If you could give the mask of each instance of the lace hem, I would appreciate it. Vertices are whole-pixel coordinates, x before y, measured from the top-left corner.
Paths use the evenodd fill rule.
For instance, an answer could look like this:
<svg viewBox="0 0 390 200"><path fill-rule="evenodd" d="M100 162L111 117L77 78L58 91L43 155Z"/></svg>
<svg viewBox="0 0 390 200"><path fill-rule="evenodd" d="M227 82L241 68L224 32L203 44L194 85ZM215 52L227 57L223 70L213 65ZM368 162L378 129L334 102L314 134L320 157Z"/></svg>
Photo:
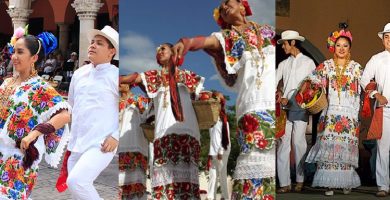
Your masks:
<svg viewBox="0 0 390 200"><path fill-rule="evenodd" d="M138 183L142 184L146 184L146 174L142 169L138 168L134 170L130 170L120 171L119 174L118 179L119 184L117 185L121 186Z"/></svg>
<svg viewBox="0 0 390 200"><path fill-rule="evenodd" d="M358 146L353 144L347 144L343 142L339 142L336 140L319 140L315 144L311 149L305 161L311 163L320 162L341 163L346 164L350 164L356 168L358 167Z"/></svg>
<svg viewBox="0 0 390 200"><path fill-rule="evenodd" d="M64 129L63 134L57 147L55 152L50 154L45 152L45 159L46 163L53 167L57 168L58 165L64 152L66 146L70 138L70 133L68 125L66 124L64 127Z"/></svg>
<svg viewBox="0 0 390 200"><path fill-rule="evenodd" d="M354 169L352 168L353 169L345 170L335 170L317 169L316 173L315 173L312 185L314 187L319 186L317 187L338 188L355 188L360 186L361 185L359 176L358 175Z"/></svg>
<svg viewBox="0 0 390 200"><path fill-rule="evenodd" d="M249 154L242 154L238 157L234 175L234 179L244 179L261 178L265 178L274 177L275 175L275 153L274 148L269 151L265 153L261 153L256 151L252 152Z"/></svg>
<svg viewBox="0 0 390 200"><path fill-rule="evenodd" d="M153 173L151 186L154 187L161 186L173 183L186 182L192 183L195 184L199 184L199 175L198 166L192 163L190 164L182 162L181 162L176 165L174 165L170 163L159 167L155 166L153 168Z"/></svg>

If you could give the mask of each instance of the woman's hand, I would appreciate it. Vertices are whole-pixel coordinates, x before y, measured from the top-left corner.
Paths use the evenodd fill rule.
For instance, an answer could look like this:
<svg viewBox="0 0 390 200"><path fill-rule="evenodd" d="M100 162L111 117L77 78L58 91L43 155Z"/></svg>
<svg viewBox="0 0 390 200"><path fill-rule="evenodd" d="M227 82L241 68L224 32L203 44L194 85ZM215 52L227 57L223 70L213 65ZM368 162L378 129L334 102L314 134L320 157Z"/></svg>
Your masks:
<svg viewBox="0 0 390 200"><path fill-rule="evenodd" d="M105 153L112 152L115 150L119 143L118 140L117 140L111 136L107 137L101 146L102 146L101 151Z"/></svg>
<svg viewBox="0 0 390 200"><path fill-rule="evenodd" d="M141 83L142 79L141 81L141 77L138 73L134 73L132 74L127 75L123 76L120 76L119 79L119 83L122 84L131 84L129 85L137 84Z"/></svg>
<svg viewBox="0 0 390 200"><path fill-rule="evenodd" d="M35 130L31 132L21 140L20 148L23 152L24 151L29 147L30 143L36 139L36 138L42 134L38 131Z"/></svg>
<svg viewBox="0 0 390 200"><path fill-rule="evenodd" d="M175 66L177 66L178 62L182 57L182 56L184 49L184 43L181 41L180 41L174 45L172 49L173 55L172 54L173 58L173 61Z"/></svg>

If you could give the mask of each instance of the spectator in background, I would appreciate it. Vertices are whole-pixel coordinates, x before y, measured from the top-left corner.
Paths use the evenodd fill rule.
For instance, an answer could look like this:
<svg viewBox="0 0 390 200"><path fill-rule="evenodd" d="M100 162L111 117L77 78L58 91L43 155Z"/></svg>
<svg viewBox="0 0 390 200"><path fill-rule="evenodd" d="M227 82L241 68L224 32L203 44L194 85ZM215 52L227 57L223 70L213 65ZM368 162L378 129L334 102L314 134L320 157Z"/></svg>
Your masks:
<svg viewBox="0 0 390 200"><path fill-rule="evenodd" d="M49 56L47 57L49 57L46 61L44 65L44 74L48 74L48 75L52 76L56 66L57 61L55 60L57 59L55 59L53 54L49 54Z"/></svg>

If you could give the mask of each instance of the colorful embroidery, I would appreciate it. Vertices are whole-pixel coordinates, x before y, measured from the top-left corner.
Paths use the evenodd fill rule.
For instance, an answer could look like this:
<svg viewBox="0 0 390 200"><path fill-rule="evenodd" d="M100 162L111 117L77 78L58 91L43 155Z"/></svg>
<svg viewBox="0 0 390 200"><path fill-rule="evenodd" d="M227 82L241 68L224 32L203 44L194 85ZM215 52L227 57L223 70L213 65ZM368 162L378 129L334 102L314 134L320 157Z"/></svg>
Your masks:
<svg viewBox="0 0 390 200"><path fill-rule="evenodd" d="M120 152L119 155L119 169L120 171L129 170L134 171L135 169L139 168L145 171L146 172L148 165L147 157L138 152Z"/></svg>
<svg viewBox="0 0 390 200"><path fill-rule="evenodd" d="M37 116L34 116L33 110L31 108L28 104L23 102L16 103L18 104L12 106L11 109L12 115L8 124L8 133L9 137L16 141L18 139L20 139L24 137L38 124L37 120Z"/></svg>
<svg viewBox="0 0 390 200"><path fill-rule="evenodd" d="M1 195L5 195L10 199L27 199L31 192L36 181L38 169L30 168L26 172L22 166L22 157L15 154L4 161L3 158L0 162L1 177L0 180L0 189Z"/></svg>
<svg viewBox="0 0 390 200"><path fill-rule="evenodd" d="M232 200L274 200L275 198L275 179L273 178L262 178L264 179L259 178L261 179L245 179L235 180L234 182L232 196Z"/></svg>
<svg viewBox="0 0 390 200"><path fill-rule="evenodd" d="M150 99L145 97L141 95L135 95L131 94L126 97L120 100L119 105L119 110L122 111L128 106L132 105L138 108L139 112L142 114L145 110L146 109L148 104L150 101Z"/></svg>
<svg viewBox="0 0 390 200"><path fill-rule="evenodd" d="M154 187L153 190L153 199L174 200L178 199L183 200L196 199L200 199L199 190L199 185L197 184L190 183L186 182L183 182L179 183L174 183L162 186Z"/></svg>
<svg viewBox="0 0 390 200"><path fill-rule="evenodd" d="M253 49L258 49L260 52L261 48L262 48L272 44L272 40L275 35L275 33L272 27L267 25L260 27L256 23L252 22L252 26L248 27L243 33L239 33L236 29L226 29L222 32L225 39L225 51L227 59L230 65L234 64L241 59L241 57L244 51L250 51Z"/></svg>
<svg viewBox="0 0 390 200"><path fill-rule="evenodd" d="M261 150L267 149L271 149L273 147L275 138L275 111L268 110L264 111L248 113L241 117L238 122L238 141L241 147L241 151L244 153L247 153L254 148L257 148Z"/></svg>
<svg viewBox="0 0 390 200"><path fill-rule="evenodd" d="M154 142L154 163L157 167L171 162L175 165L180 162L184 162L188 163L191 162L197 165L199 161L200 151L200 145L198 141L194 137L187 135L170 134L161 138L156 139Z"/></svg>
<svg viewBox="0 0 390 200"><path fill-rule="evenodd" d="M158 91L161 87L164 87L163 79L162 76L165 76L164 79L168 81L169 81L169 77L167 73L163 75L162 74L161 70L151 70L144 73L147 85L146 86L148 93L154 93ZM184 70L178 69L178 72L176 77L177 83L179 83L183 84L188 88L191 93L195 92L197 87L198 87L202 78L202 77L195 74L195 73L188 70Z"/></svg>
<svg viewBox="0 0 390 200"><path fill-rule="evenodd" d="M59 103L64 101L60 95L51 87L40 78L32 78L29 82L17 88L9 101L8 102L9 106L6 110L3 108L0 114L0 130L6 128L7 134L2 136L1 144L13 142L26 136L38 123L42 114L51 109ZM26 171L22 166L23 154L7 155L3 157L4 152L1 152L0 166L0 177L1 175L0 185L1 195L6 196L11 199L26 199L28 198L35 183L38 169L37 165L34 165ZM59 144L64 129L59 129L54 133L43 136L47 154L51 154L55 152Z"/></svg>
<svg viewBox="0 0 390 200"><path fill-rule="evenodd" d="M129 199L140 198L145 195L146 191L146 187L144 184L138 183L134 183L136 184L132 184L121 186L120 185L120 189L119 193L123 200L124 199Z"/></svg>

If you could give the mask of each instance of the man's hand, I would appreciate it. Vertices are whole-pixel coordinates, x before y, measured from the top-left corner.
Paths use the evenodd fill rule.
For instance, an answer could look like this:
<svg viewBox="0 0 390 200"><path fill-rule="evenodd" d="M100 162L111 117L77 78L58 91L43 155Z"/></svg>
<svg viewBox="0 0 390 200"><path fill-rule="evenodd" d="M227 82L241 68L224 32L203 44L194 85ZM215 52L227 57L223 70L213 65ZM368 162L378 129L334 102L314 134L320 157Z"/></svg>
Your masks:
<svg viewBox="0 0 390 200"><path fill-rule="evenodd" d="M281 103L283 106L287 106L288 102L288 99L286 98L281 98Z"/></svg>
<svg viewBox="0 0 390 200"><path fill-rule="evenodd" d="M119 143L118 140L117 140L111 136L107 137L101 146L102 146L101 151L105 153L112 152L116 149Z"/></svg>
<svg viewBox="0 0 390 200"><path fill-rule="evenodd" d="M374 96L379 103L380 106L387 105L388 101L384 96L378 93L377 92Z"/></svg>
<svg viewBox="0 0 390 200"><path fill-rule="evenodd" d="M222 158L222 154L218 154L217 157L218 160L222 160L223 156Z"/></svg>

